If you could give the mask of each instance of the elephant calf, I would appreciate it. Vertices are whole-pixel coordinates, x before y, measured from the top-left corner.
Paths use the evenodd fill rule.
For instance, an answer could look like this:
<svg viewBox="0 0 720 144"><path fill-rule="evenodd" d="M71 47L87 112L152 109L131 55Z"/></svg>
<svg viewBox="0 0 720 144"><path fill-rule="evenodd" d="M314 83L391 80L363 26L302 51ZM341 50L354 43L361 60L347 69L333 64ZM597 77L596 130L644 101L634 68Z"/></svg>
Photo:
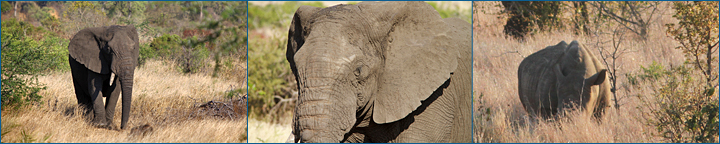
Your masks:
<svg viewBox="0 0 720 144"><path fill-rule="evenodd" d="M394 2L362 2L355 5L338 5L322 9L317 7L303 6L296 11L289 31L286 57L298 82L299 96L293 120L293 136L289 140L314 143L363 142L446 142L467 143L471 142L471 70L471 55L470 24L457 18L441 18L432 6L424 2Z"/></svg>
<svg viewBox="0 0 720 144"><path fill-rule="evenodd" d="M130 113L134 72L139 55L139 44L137 30L132 26L107 26L101 27L87 28L79 31L71 40L68 48L69 52L69 60L76 97L80 106L84 108L89 112L93 111L93 125L106 128L115 129L115 125L112 123L117 100L122 92L122 106L121 129L126 129ZM111 73L116 74L114 79L111 83ZM107 97L106 102L103 104L103 97Z"/></svg>
<svg viewBox="0 0 720 144"><path fill-rule="evenodd" d="M545 118L549 118L552 116L561 112L565 109L578 105L589 115L593 115L598 118L602 115L604 109L611 106L612 101L611 97L613 94L606 73L605 66L592 55L586 48L581 47L576 40L569 45L563 41L554 46L549 46L529 56L522 61L518 69L518 87L519 97L526 111L532 115L539 115Z"/></svg>

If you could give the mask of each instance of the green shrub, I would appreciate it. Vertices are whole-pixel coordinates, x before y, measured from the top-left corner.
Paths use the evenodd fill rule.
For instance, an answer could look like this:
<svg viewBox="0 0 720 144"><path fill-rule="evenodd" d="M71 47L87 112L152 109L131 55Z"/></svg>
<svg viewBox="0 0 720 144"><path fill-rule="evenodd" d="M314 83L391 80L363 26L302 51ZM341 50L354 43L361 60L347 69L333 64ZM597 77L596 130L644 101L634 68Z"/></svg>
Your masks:
<svg viewBox="0 0 720 144"><path fill-rule="evenodd" d="M147 60L152 59L157 57L157 54L155 50L151 47L149 43L142 43L144 44L140 44L139 56L138 60L138 64L139 66L143 66L147 61Z"/></svg>
<svg viewBox="0 0 720 144"><path fill-rule="evenodd" d="M204 45L188 46L189 44L183 43L185 44L181 44L181 48L178 52L175 60L176 60L179 65L180 70L185 73L194 73L198 72L210 62L205 60L210 56L210 52ZM197 40L196 36L187 39L188 41Z"/></svg>
<svg viewBox="0 0 720 144"><path fill-rule="evenodd" d="M692 76L698 74L689 67L684 66L665 68L655 62L646 68L641 66L642 70L639 74L627 74L628 80L631 85L638 89L646 86L650 88L650 92L642 92L636 96L642 101L642 109L648 109L650 113L643 113L642 117L648 125L655 127L658 133L657 135L675 143L701 142L702 143L718 143L718 99L714 87L706 88L703 79L696 79Z"/></svg>
<svg viewBox="0 0 720 144"><path fill-rule="evenodd" d="M58 37L53 33L24 22L17 21L16 19L10 19L2 22L3 31L2 32L2 96L2 107L5 108L9 106L13 107L20 106L36 102L40 102L41 96L37 94L40 90L45 89L43 85L37 82L37 77L41 72L53 70L65 70L69 69L67 48L69 41Z"/></svg>
<svg viewBox="0 0 720 144"><path fill-rule="evenodd" d="M651 64L648 68L642 67L643 71L636 75L628 75L629 83L635 87L649 86L653 97L638 95L644 105L650 112L643 115L647 124L656 128L658 135L673 143L687 143L691 142L710 143L717 143L719 130L718 119L719 106L718 101L717 83L718 75L717 71L718 19L718 2L707 2L698 1L694 2L673 2L673 7L676 11L673 17L679 20L678 24L667 24L667 33L682 45L676 48L682 50L686 58L684 65L666 69L656 63ZM698 80L695 76L702 76Z"/></svg>
<svg viewBox="0 0 720 144"><path fill-rule="evenodd" d="M16 19L12 18L2 22L2 34L7 34L8 38L3 37L3 51L5 46L11 43L26 41L32 41L32 43L26 46L31 47L35 46L40 47L42 57L37 61L42 64L38 67L41 71L60 70L69 70L68 55L69 54L67 48L69 44L69 40L64 38L59 37L56 33L46 30L41 27L34 27L33 25L26 22L19 21ZM20 48L26 48L25 46Z"/></svg>
<svg viewBox="0 0 720 144"><path fill-rule="evenodd" d="M248 8L249 15L250 29L254 29L262 27L276 27L287 28L290 24L292 20L293 15L299 6L306 5L318 7L326 7L320 2L305 2L289 1L282 4L270 4L265 6L249 5L249 10Z"/></svg>
<svg viewBox="0 0 720 144"><path fill-rule="evenodd" d="M153 40L149 45L149 49L150 47L153 52L146 50L145 54L151 54L149 58L153 58L156 56L164 58L173 59L177 58L176 55L182 50L181 46L182 42L182 39L177 35L173 34L169 34L167 35L163 35L154 39Z"/></svg>
<svg viewBox="0 0 720 144"><path fill-rule="evenodd" d="M471 22L471 13L469 9L469 7L468 10L461 10L461 9L457 7L452 7L446 6L444 5L449 3L447 2L439 2L441 3L433 2L426 2L430 5L437 11L442 18L449 18L453 17L462 19L469 23Z"/></svg>
<svg viewBox="0 0 720 144"><path fill-rule="evenodd" d="M287 80L288 76L292 75L289 64L285 57L285 52L286 40L279 38L271 38L269 39L251 39L249 53L248 71L249 75L248 79L249 93L250 114L256 116L264 116L270 113L271 108L276 104L275 99L275 95L287 97L287 94L283 94L283 89L289 88L289 84Z"/></svg>
<svg viewBox="0 0 720 144"><path fill-rule="evenodd" d="M199 39L196 37L189 37L184 39L180 38L180 36L172 34L167 35L163 35L154 39L148 46L144 48L141 46L141 55L139 59L143 63L149 59L158 57L160 58L172 60L177 62L178 70L185 73L196 73L208 63L205 60L209 57L211 52L203 45L199 45L191 46L190 41L196 41Z"/></svg>
<svg viewBox="0 0 720 144"><path fill-rule="evenodd" d="M29 10L29 11L31 18L35 20L40 22L43 26L49 29L58 29L56 28L60 25L60 21L55 17L50 14L51 11L54 11L49 7L45 7L41 8L33 8Z"/></svg>
<svg viewBox="0 0 720 144"><path fill-rule="evenodd" d="M0 7L2 13L5 13L10 11L13 7L10 3L6 1L2 1L0 4L1 5L1 9Z"/></svg>

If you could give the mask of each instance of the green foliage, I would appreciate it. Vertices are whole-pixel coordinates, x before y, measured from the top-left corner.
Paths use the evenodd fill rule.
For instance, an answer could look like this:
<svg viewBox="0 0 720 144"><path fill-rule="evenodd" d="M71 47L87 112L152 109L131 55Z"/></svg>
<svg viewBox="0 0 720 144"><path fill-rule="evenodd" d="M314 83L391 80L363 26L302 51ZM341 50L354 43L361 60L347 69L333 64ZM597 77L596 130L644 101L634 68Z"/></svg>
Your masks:
<svg viewBox="0 0 720 144"><path fill-rule="evenodd" d="M119 24L116 21L108 19L105 12L102 9L102 5L95 1L73 1L71 2L66 2L65 9L62 14L62 18L65 22L62 26L61 30L68 35L72 35L76 33L76 32L85 28L92 27L106 26L115 24Z"/></svg>
<svg viewBox="0 0 720 144"><path fill-rule="evenodd" d="M436 2L426 2L430 5L439 13L442 18L450 18L452 17L459 18L466 21L466 22L470 23L471 19L471 14L469 9L467 10L463 10L457 7L445 6L450 4L449 3L443 2L438 3Z"/></svg>
<svg viewBox="0 0 720 144"><path fill-rule="evenodd" d="M168 35L164 35L156 38L145 48L141 47L141 55L139 59L140 63L143 63L149 59L157 57L173 60L177 62L179 70L185 73L197 73L200 69L206 65L206 60L210 55L210 50L204 45L197 44L195 45L190 44L191 41L198 41L198 37L190 37L183 39L176 35L172 34Z"/></svg>
<svg viewBox="0 0 720 144"><path fill-rule="evenodd" d="M224 5L221 14L220 12L221 17L216 20L207 20L204 24L197 26L198 30L210 32L208 35L195 40L190 40L188 44L192 46L201 45L205 45L211 48L209 52L213 54L215 63L213 72L213 76L217 76L219 70L222 62L222 57L227 56L242 59L246 59L247 46L246 48L247 40L246 30L247 28L246 22L247 18L247 1L242 2L231 2L219 3Z"/></svg>
<svg viewBox="0 0 720 144"><path fill-rule="evenodd" d="M655 62L646 68L641 66L642 72L638 74L627 74L628 80L631 85L639 89L642 86L649 86L651 90L650 96L639 94L638 97L644 106L639 109L648 109L650 113L643 113L643 117L648 125L654 126L659 134L657 135L676 143L698 142L705 143L718 143L718 98L715 91L717 89L710 87L706 87L702 80L697 80L692 77L693 73L692 68L684 66L665 68Z"/></svg>
<svg viewBox="0 0 720 144"><path fill-rule="evenodd" d="M169 1L153 1L147 6L146 15L146 19L145 21L156 26L161 27L168 27L175 26L176 29L180 21L173 22L173 20L177 20L182 19L181 17L183 13L182 11L182 7L179 6L179 2Z"/></svg>
<svg viewBox="0 0 720 144"><path fill-rule="evenodd" d="M236 99L245 94L246 94L245 90L241 88L237 88L239 89L234 89L229 91L225 93L225 98L230 99Z"/></svg>
<svg viewBox="0 0 720 144"><path fill-rule="evenodd" d="M144 44L140 44L139 56L138 60L138 64L139 66L143 66L149 59L152 59L157 57L157 53L155 51L149 44L145 43Z"/></svg>
<svg viewBox="0 0 720 144"><path fill-rule="evenodd" d="M194 73L199 72L200 69L205 66L206 62L205 60L207 59L210 53L208 49L203 45L191 45L187 43L183 43L181 46L181 52L176 54L181 54L176 59L179 65L180 70L185 73ZM184 40L185 41L197 41L197 37L191 37Z"/></svg>
<svg viewBox="0 0 720 144"><path fill-rule="evenodd" d="M145 53L148 58L153 58L157 56L160 57L169 59L173 59L177 58L175 54L180 53L182 49L181 47L182 41L182 40L179 35L169 34L167 35L163 35L154 39L151 43L150 41L149 47L153 51L147 50L145 50L146 52L141 52L141 58L143 54L144 53Z"/></svg>
<svg viewBox="0 0 720 144"><path fill-rule="evenodd" d="M323 4L320 2L305 2L289 1L282 4L271 4L263 6L250 5L248 9L250 26L250 29L254 29L264 27L276 27L287 28L290 24L292 20L293 15L299 6L305 5L324 8Z"/></svg>
<svg viewBox="0 0 720 144"><path fill-rule="evenodd" d="M53 16L49 13L53 11L54 10L49 7L45 7L41 8L31 8L28 13L32 15L29 16L34 20L38 21L46 28L53 31L57 31L60 25L60 21L54 16Z"/></svg>
<svg viewBox="0 0 720 144"><path fill-rule="evenodd" d="M270 113L271 108L276 104L275 100L275 96L285 96L288 94L283 94L283 89L288 89L289 87L288 76L292 75L289 64L285 57L285 52L286 40L279 38L262 39L258 38L259 39L251 39L250 46L249 56L250 58L248 63L249 67L248 69L249 75L248 79L249 89L249 100L248 100L251 111L249 112L254 116L263 116Z"/></svg>
<svg viewBox="0 0 720 144"><path fill-rule="evenodd" d="M562 2L558 1L503 1L504 10L500 13L506 14L511 17L508 20L504 30L506 34L521 39L526 35L534 31L546 31L563 28L561 21L560 15L564 10L565 8Z"/></svg>
<svg viewBox="0 0 720 144"><path fill-rule="evenodd" d="M2 13L5 13L10 11L13 7L10 3L6 1L2 1L0 4L1 7L0 8Z"/></svg>
<svg viewBox="0 0 720 144"><path fill-rule="evenodd" d="M149 2L145 1L108 1L104 2L98 2L100 7L101 6L107 11L106 16L111 19L116 19L125 24L132 25L140 25L145 19L145 11L147 6Z"/></svg>
<svg viewBox="0 0 720 144"><path fill-rule="evenodd" d="M35 102L39 102L41 96L36 94L45 87L38 83L36 78L41 72L51 70L65 70L69 69L67 58L68 54L67 49L68 41L53 35L47 34L48 32L41 28L35 27L28 23L18 21L15 19L10 19L2 22L3 31L2 32L2 57L2 107L13 106L20 106Z"/></svg>
<svg viewBox="0 0 720 144"><path fill-rule="evenodd" d="M687 63L692 65L704 75L706 83L710 87L717 83L718 75L717 71L718 30L718 2L704 1L698 1L694 2L673 2L673 8L677 10L673 17L679 20L678 24L667 24L667 33L682 45L675 48L682 50L685 55Z"/></svg>
<svg viewBox="0 0 720 144"><path fill-rule="evenodd" d="M718 2L674 2L673 8L677 10L674 17L680 20L678 24L667 24L667 33L682 44L676 49L681 49L685 53L686 61L683 66L666 69L656 63L651 64L648 68L642 67L642 73L635 75L628 75L629 83L635 87L650 86L652 97L638 95L644 105L651 112L643 115L647 124L655 127L660 136L674 143L685 143L689 142L718 143L718 112L719 107L718 103L717 82L718 75L717 71L718 19ZM696 79L692 77L700 72L705 79Z"/></svg>
<svg viewBox="0 0 720 144"><path fill-rule="evenodd" d="M103 15L107 14L101 10L100 7L96 6L96 4L92 2L86 1L72 1L74 2L70 2L70 6L68 8L65 12L65 16L69 17L74 16L73 13L77 13L81 15L78 16L82 17L86 14L90 12L98 13Z"/></svg>

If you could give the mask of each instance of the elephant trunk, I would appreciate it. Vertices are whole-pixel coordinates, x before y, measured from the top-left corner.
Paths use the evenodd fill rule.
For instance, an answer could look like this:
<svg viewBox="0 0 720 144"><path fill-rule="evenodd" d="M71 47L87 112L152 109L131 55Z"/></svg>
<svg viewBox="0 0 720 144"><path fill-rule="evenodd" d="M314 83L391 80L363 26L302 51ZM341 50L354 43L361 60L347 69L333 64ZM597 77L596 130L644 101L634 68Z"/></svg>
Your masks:
<svg viewBox="0 0 720 144"><path fill-rule="evenodd" d="M122 108L121 125L121 129L126 129L130 114L131 109L132 93L133 89L134 69L135 69L134 65L130 59L129 58L127 59L123 59L121 65L120 71L118 75L120 79L122 95Z"/></svg>
<svg viewBox="0 0 720 144"><path fill-rule="evenodd" d="M333 59L325 56L303 57L299 59L310 58L306 61L300 60L298 64L298 80L299 94L295 114L293 131L294 129L295 138L301 142L308 143L340 143L344 138L344 134L350 131L351 127L355 122L356 98L351 94L347 94L341 83L337 80L340 75L335 69L342 66L332 61Z"/></svg>

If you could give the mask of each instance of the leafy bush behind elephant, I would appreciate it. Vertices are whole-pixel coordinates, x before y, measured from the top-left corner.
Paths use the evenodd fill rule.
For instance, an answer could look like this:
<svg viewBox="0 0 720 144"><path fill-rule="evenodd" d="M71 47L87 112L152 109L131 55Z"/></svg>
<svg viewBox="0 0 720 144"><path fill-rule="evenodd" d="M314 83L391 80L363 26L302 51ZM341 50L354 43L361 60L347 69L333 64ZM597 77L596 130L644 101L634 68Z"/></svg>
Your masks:
<svg viewBox="0 0 720 144"><path fill-rule="evenodd" d="M519 97L526 111L532 115L537 115L548 118L560 113L574 105L578 105L589 115L601 117L604 109L611 106L612 99L611 98L612 94L605 66L599 61L585 48L581 47L577 41L574 41L569 45L563 41L558 44L553 46L549 46L529 56L522 61L518 69L518 87Z"/></svg>
<svg viewBox="0 0 720 144"><path fill-rule="evenodd" d="M298 83L299 94L293 122L293 133L297 141L304 142L471 142L470 114L471 92L470 24L460 19L454 18L442 19L431 6L423 2L362 2L355 5L338 5L322 9L309 6L302 6L296 11L289 31L286 57Z"/></svg>

